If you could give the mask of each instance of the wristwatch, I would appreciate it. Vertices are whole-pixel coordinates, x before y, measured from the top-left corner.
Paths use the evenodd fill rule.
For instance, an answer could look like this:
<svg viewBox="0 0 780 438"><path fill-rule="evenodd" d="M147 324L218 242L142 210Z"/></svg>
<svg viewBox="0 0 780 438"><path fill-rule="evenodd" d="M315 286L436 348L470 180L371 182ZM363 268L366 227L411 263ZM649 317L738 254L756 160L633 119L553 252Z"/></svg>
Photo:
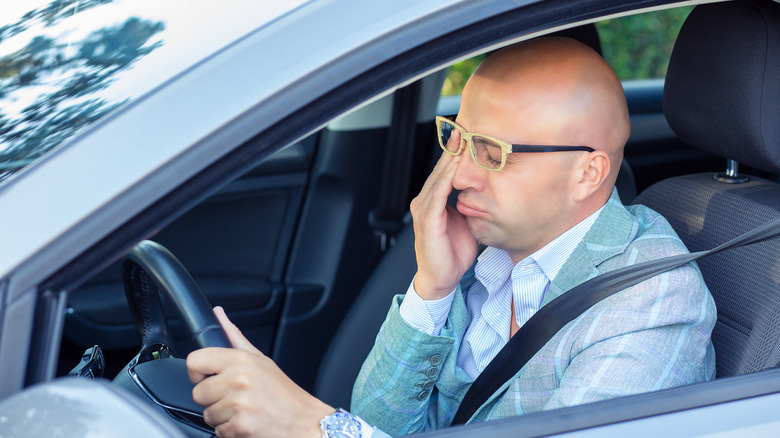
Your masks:
<svg viewBox="0 0 780 438"><path fill-rule="evenodd" d="M323 418L320 422L321 428L323 432L323 438L370 438L373 428L360 418L351 414L343 409L339 408L334 413Z"/></svg>

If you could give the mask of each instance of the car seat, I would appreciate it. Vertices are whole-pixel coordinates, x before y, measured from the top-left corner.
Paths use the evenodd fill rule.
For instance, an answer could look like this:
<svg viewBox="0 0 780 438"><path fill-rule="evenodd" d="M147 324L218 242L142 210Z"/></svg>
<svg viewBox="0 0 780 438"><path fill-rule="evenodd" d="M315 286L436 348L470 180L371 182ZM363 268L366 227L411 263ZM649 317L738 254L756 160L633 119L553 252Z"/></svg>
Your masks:
<svg viewBox="0 0 780 438"><path fill-rule="evenodd" d="M780 215L780 185L767 179L738 174L738 162L766 172L780 173L780 25L780 5L769 1L748 1L697 6L684 23L674 47L667 74L664 92L664 112L671 127L682 140L692 146L730 159L727 173L705 173L675 177L656 183L638 196L634 202L648 206L665 216L692 252L712 248ZM776 366L780 358L780 289L780 240L771 240L727 251L701 259L698 263L718 308L718 319L712 337L716 352L717 377L738 375Z"/></svg>

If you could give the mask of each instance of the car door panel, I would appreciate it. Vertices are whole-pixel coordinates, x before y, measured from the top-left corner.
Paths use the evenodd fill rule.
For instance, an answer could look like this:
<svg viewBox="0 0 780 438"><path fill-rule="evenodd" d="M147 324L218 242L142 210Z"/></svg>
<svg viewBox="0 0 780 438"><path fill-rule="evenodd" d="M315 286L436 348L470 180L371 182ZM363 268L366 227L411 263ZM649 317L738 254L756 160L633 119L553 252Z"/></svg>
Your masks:
<svg viewBox="0 0 780 438"><path fill-rule="evenodd" d="M282 312L272 358L292 379L305 388L313 387L318 364L340 322L379 257L377 239L368 223L368 213L376 206L376 195L381 175L383 151L387 133L387 127L344 131L326 129L321 136L320 155L312 175L312 183L294 245L285 279L287 301Z"/></svg>
<svg viewBox="0 0 780 438"><path fill-rule="evenodd" d="M211 304L223 306L234 321L241 326L247 336L262 350L271 351L277 321L284 301L281 281L285 262L299 214L316 148L316 137L312 136L282 150L170 224L151 238L172 251L194 277ZM136 349L139 343L127 306L121 279L121 266L117 261L70 295L64 337L74 346L84 348L97 344L108 350ZM176 320L168 322L181 350L189 350Z"/></svg>

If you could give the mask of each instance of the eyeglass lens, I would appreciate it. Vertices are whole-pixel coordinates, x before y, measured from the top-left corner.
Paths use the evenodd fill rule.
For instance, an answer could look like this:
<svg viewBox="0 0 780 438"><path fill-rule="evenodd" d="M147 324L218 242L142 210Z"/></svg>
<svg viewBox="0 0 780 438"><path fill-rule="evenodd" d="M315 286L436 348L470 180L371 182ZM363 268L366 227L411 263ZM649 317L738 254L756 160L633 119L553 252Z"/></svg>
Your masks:
<svg viewBox="0 0 780 438"><path fill-rule="evenodd" d="M503 151L502 146L490 139L477 135L473 135L470 144L473 148L472 152L476 162L486 168L497 169L501 167ZM460 147L460 141L452 141L452 132L458 128L454 125L442 120L440 132L441 137L440 140L442 146L452 153L457 153Z"/></svg>
<svg viewBox="0 0 780 438"><path fill-rule="evenodd" d="M501 167L503 150L500 145L489 139L476 135L472 139L476 159L478 163L486 167L494 169Z"/></svg>
<svg viewBox="0 0 780 438"><path fill-rule="evenodd" d="M440 142L441 146L447 150L452 153L457 153L460 147L460 141L456 141L452 139L452 132L457 128L452 124L446 121L442 121L440 131Z"/></svg>

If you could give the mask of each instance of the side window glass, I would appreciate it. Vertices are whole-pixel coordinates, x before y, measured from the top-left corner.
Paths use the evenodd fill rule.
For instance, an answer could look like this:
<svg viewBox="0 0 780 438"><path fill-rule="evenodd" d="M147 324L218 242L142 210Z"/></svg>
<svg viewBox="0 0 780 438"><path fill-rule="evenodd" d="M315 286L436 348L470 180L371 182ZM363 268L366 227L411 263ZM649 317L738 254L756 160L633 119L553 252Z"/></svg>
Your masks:
<svg viewBox="0 0 780 438"><path fill-rule="evenodd" d="M604 57L614 69L621 80L664 78L673 46L682 24L693 7L683 7L612 19L596 23Z"/></svg>
<svg viewBox="0 0 780 438"><path fill-rule="evenodd" d="M452 65L449 70L442 87L442 96L447 96L460 95L466 82L480 63L485 59L486 55L483 54L457 63Z"/></svg>
<svg viewBox="0 0 780 438"><path fill-rule="evenodd" d="M661 78L665 76L674 42L685 19L694 7L688 6L617 18L596 23L604 57L614 69L621 80L631 80ZM452 65L442 87L442 100L439 113L457 106L447 105L447 101L457 101L467 80L486 55L480 55Z"/></svg>

